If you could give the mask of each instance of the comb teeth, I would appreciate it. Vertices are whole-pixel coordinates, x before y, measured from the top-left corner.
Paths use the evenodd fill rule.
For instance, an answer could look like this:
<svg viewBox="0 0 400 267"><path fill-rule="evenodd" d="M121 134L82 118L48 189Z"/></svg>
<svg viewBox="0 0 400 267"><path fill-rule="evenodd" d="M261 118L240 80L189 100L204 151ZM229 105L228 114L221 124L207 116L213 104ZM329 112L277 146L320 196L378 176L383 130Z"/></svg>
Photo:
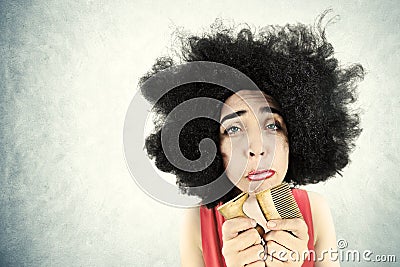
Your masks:
<svg viewBox="0 0 400 267"><path fill-rule="evenodd" d="M291 192L289 185L286 183L282 183L282 184L278 186L271 189L271 193L274 204L279 214L283 219L302 218L302 215L294 198Z"/></svg>
<svg viewBox="0 0 400 267"><path fill-rule="evenodd" d="M267 220L278 219L282 219L303 218L301 213L295 200L291 192L289 185L285 181L283 183L277 186L267 190L257 193L256 196L258 202L264 215Z"/></svg>

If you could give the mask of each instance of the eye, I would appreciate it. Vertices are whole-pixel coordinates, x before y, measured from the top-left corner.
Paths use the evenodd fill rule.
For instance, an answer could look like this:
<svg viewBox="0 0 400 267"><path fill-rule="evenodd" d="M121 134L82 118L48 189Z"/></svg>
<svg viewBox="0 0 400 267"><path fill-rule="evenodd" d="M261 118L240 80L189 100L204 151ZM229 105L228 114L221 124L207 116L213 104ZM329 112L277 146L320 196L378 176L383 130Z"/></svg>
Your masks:
<svg viewBox="0 0 400 267"><path fill-rule="evenodd" d="M226 134L231 135L235 134L241 131L242 130L238 127L236 126L232 126L228 128L225 130L225 132Z"/></svg>
<svg viewBox="0 0 400 267"><path fill-rule="evenodd" d="M271 130L276 131L281 129L281 127L279 123L280 122L273 122L275 123L270 123L266 125L266 128Z"/></svg>

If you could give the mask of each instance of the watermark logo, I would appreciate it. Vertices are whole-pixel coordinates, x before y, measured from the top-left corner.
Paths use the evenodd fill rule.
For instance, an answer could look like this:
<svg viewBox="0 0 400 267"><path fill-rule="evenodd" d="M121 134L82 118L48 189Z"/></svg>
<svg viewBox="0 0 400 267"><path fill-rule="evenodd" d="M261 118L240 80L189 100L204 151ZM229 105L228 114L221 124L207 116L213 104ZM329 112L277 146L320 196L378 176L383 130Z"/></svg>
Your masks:
<svg viewBox="0 0 400 267"><path fill-rule="evenodd" d="M344 249L348 247L348 244L346 240L344 239L339 239L337 242L337 248L340 249Z"/></svg>
<svg viewBox="0 0 400 267"><path fill-rule="evenodd" d="M386 263L390 263L397 262L397 257L393 254L378 254L373 251L368 249L364 250L348 249L349 243L344 239L339 239L337 242L337 248L331 248L327 250L324 250L318 253L313 250L301 251L303 252L295 251L291 251L287 252L287 250L277 251L269 249L266 247L264 251L260 252L259 258L264 261L266 260L271 261L278 260L282 262L296 262L311 261L315 262L330 261L334 262L338 261L343 262L363 262Z"/></svg>

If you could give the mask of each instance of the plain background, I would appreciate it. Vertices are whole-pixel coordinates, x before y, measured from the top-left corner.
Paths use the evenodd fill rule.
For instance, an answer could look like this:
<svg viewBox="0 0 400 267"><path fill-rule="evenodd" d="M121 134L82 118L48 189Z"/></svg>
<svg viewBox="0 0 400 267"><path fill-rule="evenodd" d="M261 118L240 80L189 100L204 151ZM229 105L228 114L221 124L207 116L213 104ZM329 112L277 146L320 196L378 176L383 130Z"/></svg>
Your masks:
<svg viewBox="0 0 400 267"><path fill-rule="evenodd" d="M173 40L171 34L179 27L195 33L205 29L218 17L256 26L302 22L307 24L314 23L315 18L327 8L331 8L341 19L327 29L327 38L335 46L336 57L345 65L354 62L360 62L367 70L366 79L360 84L358 108L362 109L362 125L364 129L351 156L352 162L343 172L343 176L308 189L323 193L331 205L338 239L346 239L350 250L371 250L374 254L395 254L400 262L398 250L400 244L399 217L399 125L400 98L398 66L400 62L400 6L397 1L288 1L87 1L0 1L0 113L1 117L0 206L0 266L179 266L178 234L182 210L164 205L150 198L139 189L128 172L123 155L122 131L126 110L137 89L138 78L149 70L156 57L168 53ZM375 266L378 264L345 262L341 266ZM396 264L379 264L379 266L393 266Z"/></svg>

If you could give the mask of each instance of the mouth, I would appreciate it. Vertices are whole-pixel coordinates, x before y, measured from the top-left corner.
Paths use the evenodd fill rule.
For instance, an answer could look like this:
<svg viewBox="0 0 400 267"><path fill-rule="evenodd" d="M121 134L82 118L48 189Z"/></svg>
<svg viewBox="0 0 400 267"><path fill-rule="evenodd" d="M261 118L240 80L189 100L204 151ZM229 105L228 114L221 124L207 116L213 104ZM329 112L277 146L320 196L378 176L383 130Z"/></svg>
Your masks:
<svg viewBox="0 0 400 267"><path fill-rule="evenodd" d="M246 177L248 180L253 181L258 181L267 179L271 177L276 173L274 172L276 171L268 169L270 170L256 170L249 172L249 173Z"/></svg>

